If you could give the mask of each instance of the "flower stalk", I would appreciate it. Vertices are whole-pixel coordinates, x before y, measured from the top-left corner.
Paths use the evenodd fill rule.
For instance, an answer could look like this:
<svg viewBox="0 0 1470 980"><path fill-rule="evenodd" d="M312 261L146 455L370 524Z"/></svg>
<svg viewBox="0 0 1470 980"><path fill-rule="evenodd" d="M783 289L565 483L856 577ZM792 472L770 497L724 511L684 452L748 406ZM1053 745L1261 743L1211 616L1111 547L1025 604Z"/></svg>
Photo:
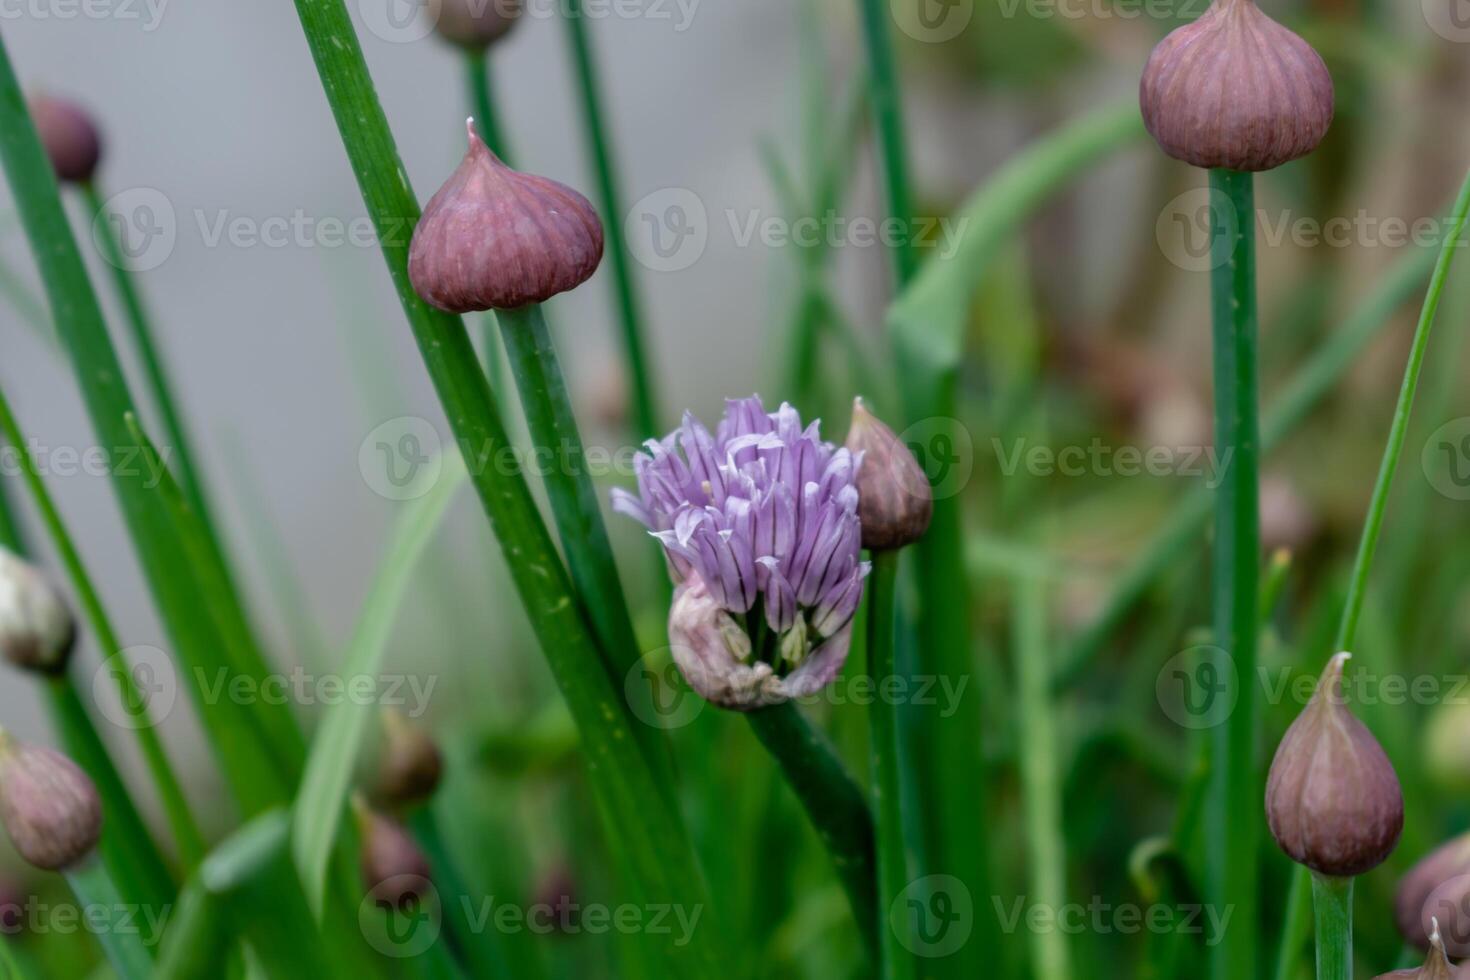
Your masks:
<svg viewBox="0 0 1470 980"><path fill-rule="evenodd" d="M1311 872L1317 947L1316 980L1352 980L1352 906L1354 878L1339 878Z"/></svg>
<svg viewBox="0 0 1470 980"><path fill-rule="evenodd" d="M1239 818L1256 806L1257 778L1254 762L1256 712L1254 679L1257 660L1260 551L1259 532L1259 452L1254 177L1248 173L1216 169L1209 172L1212 191L1223 196L1212 209L1212 305L1215 393L1215 445L1222 458L1231 461L1215 499L1214 612L1216 642L1232 657L1239 694L1228 720L1212 729L1212 767L1207 802L1208 878L1212 900L1236 911L1230 942L1217 944L1212 953L1216 977L1243 980L1254 975L1257 894L1256 821Z"/></svg>

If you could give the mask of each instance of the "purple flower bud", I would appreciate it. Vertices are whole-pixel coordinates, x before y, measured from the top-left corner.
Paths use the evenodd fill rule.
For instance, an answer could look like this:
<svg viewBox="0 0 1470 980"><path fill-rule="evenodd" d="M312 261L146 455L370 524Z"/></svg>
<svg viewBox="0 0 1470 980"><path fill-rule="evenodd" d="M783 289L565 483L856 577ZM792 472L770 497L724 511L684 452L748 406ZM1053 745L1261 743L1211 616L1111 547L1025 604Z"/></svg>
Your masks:
<svg viewBox="0 0 1470 980"><path fill-rule="evenodd" d="M1309 704L1288 729L1277 750L1268 777L1265 804L1270 829L1279 846L1291 858L1319 873L1340 878L1358 875L1378 866L1394 851L1403 826L1403 799L1395 770L1375 738L1347 709L1341 693L1342 673L1349 654L1341 652L1331 659Z"/></svg>
<svg viewBox="0 0 1470 980"><path fill-rule="evenodd" d="M901 548L923 537L932 517L933 503L931 484L915 457L890 428L868 411L859 397L854 401L852 421L845 447L863 460L857 479L863 547L875 551Z"/></svg>
<svg viewBox="0 0 1470 980"><path fill-rule="evenodd" d="M66 671L75 642L76 632L74 619L62 596L37 568L5 549L0 547L0 656L20 669L58 676Z"/></svg>
<svg viewBox="0 0 1470 980"><path fill-rule="evenodd" d="M91 180L101 156L101 139L90 115L78 105L66 100L38 94L29 100L29 109L41 142L49 157L58 179L64 182L83 183Z"/></svg>
<svg viewBox="0 0 1470 980"><path fill-rule="evenodd" d="M102 814L99 796L90 778L70 760L54 750L21 742L0 730L0 820L21 858L43 870L66 870L81 863L94 852L101 833Z"/></svg>
<svg viewBox="0 0 1470 980"><path fill-rule="evenodd" d="M581 920L577 882L568 865L558 863L541 878L536 887L533 905L550 909L550 926L553 930L564 933L575 933Z"/></svg>
<svg viewBox="0 0 1470 980"><path fill-rule="evenodd" d="M431 14L438 7L435 28L439 34L450 42L469 48L486 48L505 36L518 22L523 10L522 0L429 0Z"/></svg>
<svg viewBox="0 0 1470 980"><path fill-rule="evenodd" d="M1470 833L1466 833L1443 844L1416 863L1400 880L1394 898L1395 921L1404 940L1423 950L1430 949L1434 923L1430 920L1437 919L1448 949L1454 955L1465 956L1470 948Z"/></svg>
<svg viewBox="0 0 1470 980"><path fill-rule="evenodd" d="M467 125L470 146L458 169L429 202L415 230L409 253L409 276L415 289L429 304L451 313L515 308L541 302L586 282L598 268L603 252L603 230L595 209L581 194L553 180L513 171L478 138L471 119Z"/></svg>
<svg viewBox="0 0 1470 980"><path fill-rule="evenodd" d="M1333 82L1323 60L1304 40L1260 11L1252 0L1216 0L1199 19L1170 33L1154 50L1144 70L1140 87L1140 100L1145 126L1166 154L1200 167L1250 171L1268 170L1312 152L1322 140L1332 120L1334 108Z"/></svg>
<svg viewBox="0 0 1470 980"><path fill-rule="evenodd" d="M443 759L438 747L428 733L413 723L398 710L384 711L384 742L382 755L377 762L373 791L373 798L389 808L407 808L422 804L429 800L437 789L443 773Z"/></svg>
<svg viewBox="0 0 1470 980"><path fill-rule="evenodd" d="M1437 921L1431 921L1430 948L1424 964L1417 968L1398 970L1379 975L1375 980L1454 980L1458 972L1449 961Z"/></svg>
<svg viewBox="0 0 1470 980"><path fill-rule="evenodd" d="M354 802L360 837L360 863L365 886L374 899L390 903L399 908L412 899L423 899L431 886L431 871L427 858L407 829L396 820L373 810L359 799Z"/></svg>
<svg viewBox="0 0 1470 980"><path fill-rule="evenodd" d="M680 592L669 618L676 660L694 688L714 703L744 710L812 693L835 678L846 657L851 625L870 566L860 560L862 538L856 477L862 457L820 440L818 423L805 427L791 405L767 414L758 396L728 402L725 416L713 435L687 412L680 428L660 441L649 441L634 463L640 492L613 491L613 509L642 522L663 545Z"/></svg>

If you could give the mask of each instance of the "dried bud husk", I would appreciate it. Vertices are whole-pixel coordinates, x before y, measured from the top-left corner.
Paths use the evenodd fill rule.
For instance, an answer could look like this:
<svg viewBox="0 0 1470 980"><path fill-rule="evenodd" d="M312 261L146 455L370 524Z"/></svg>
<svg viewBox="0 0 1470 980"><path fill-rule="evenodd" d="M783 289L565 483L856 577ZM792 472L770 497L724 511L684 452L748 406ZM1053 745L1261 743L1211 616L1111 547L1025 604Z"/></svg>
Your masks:
<svg viewBox="0 0 1470 980"><path fill-rule="evenodd" d="M669 636L673 658L690 686L707 701L729 709L749 711L814 694L837 678L850 650L852 625L850 621L829 638L813 637L819 645L803 650L792 672L781 677L770 664L755 658L750 637L732 615L711 597L699 576L692 576L678 589L669 616Z"/></svg>
<svg viewBox="0 0 1470 980"><path fill-rule="evenodd" d="M1377 976L1374 980L1454 980L1458 973L1455 967L1449 961L1437 921L1431 923L1430 947L1425 962L1418 968L1398 970Z"/></svg>
<svg viewBox="0 0 1470 980"><path fill-rule="evenodd" d="M845 445L855 456L860 453L862 461L856 478L863 547L874 551L900 548L917 540L925 533L933 515L932 485L909 448L901 442L893 431L867 409L859 397L854 402L851 426Z"/></svg>
<svg viewBox="0 0 1470 980"><path fill-rule="evenodd" d="M4 548L0 548L0 656L17 668L55 676L65 673L76 638L75 621L62 596L40 570Z"/></svg>
<svg viewBox="0 0 1470 980"><path fill-rule="evenodd" d="M39 869L55 871L69 869L81 863L93 853L101 834L102 812L98 793L90 778L70 760L54 750L21 742L0 730L0 820L20 856Z"/></svg>
<svg viewBox="0 0 1470 980"><path fill-rule="evenodd" d="M361 871L366 889L375 900L391 903L393 907L400 908L412 900L425 898L431 889L432 876L427 858L406 827L395 819L374 810L358 798L354 803L360 837L360 859Z"/></svg>
<svg viewBox="0 0 1470 980"><path fill-rule="evenodd" d="M523 0L436 0L439 7L434 29L448 41L467 48L487 48L508 34L518 22L523 11ZM429 4L432 10L434 0Z"/></svg>
<svg viewBox="0 0 1470 980"><path fill-rule="evenodd" d="M1333 82L1323 60L1304 40L1260 11L1252 0L1216 0L1199 19L1170 33L1154 50L1141 77L1140 100L1146 128L1168 155L1200 167L1250 171L1268 170L1312 152L1323 139L1332 121L1334 108Z"/></svg>
<svg viewBox="0 0 1470 980"><path fill-rule="evenodd" d="M515 308L541 302L581 284L596 271L603 253L603 228L594 207L581 194L553 180L517 172L501 162L476 134L472 119L468 125L469 149L460 166L428 204L414 234L409 255L409 276L418 294L435 307L452 313Z"/></svg>
<svg viewBox="0 0 1470 980"><path fill-rule="evenodd" d="M1403 802L1399 782L1391 763L1371 733L1346 707L1341 694L1342 673L1349 654L1339 653L1330 661L1311 700L1283 737L1271 766L1266 791L1266 811L1271 832L1282 850L1292 859L1326 876L1349 877L1366 872L1386 859L1397 844L1403 824Z"/></svg>
<svg viewBox="0 0 1470 980"><path fill-rule="evenodd" d="M1399 881L1394 900L1396 924L1405 940L1421 949L1429 950L1434 918L1438 918L1439 927L1451 954L1463 956L1470 937L1470 833L1466 833L1443 844L1416 863Z"/></svg>
<svg viewBox="0 0 1470 980"><path fill-rule="evenodd" d="M79 106L69 101L45 95L36 95L29 100L29 110L42 144L46 151L59 180L66 182L85 183L91 180L101 156L101 140L97 128L89 114Z"/></svg>
<svg viewBox="0 0 1470 980"><path fill-rule="evenodd" d="M384 750L378 761L373 793L376 800L391 808L408 808L427 802L438 788L443 772L443 759L438 747L428 733L397 711L389 710L384 713Z"/></svg>

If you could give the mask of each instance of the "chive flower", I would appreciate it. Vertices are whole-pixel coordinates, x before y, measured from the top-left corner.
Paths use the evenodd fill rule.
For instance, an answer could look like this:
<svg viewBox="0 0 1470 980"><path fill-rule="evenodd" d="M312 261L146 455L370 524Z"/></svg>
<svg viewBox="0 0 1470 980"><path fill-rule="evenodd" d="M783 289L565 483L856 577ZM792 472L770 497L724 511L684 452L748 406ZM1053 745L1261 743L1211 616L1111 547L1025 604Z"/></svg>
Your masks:
<svg viewBox="0 0 1470 980"><path fill-rule="evenodd" d="M19 669L56 676L65 673L76 638L76 626L71 612L59 592L36 567L4 548L0 548L0 657Z"/></svg>
<svg viewBox="0 0 1470 980"><path fill-rule="evenodd" d="M1262 12L1252 0L1216 0L1199 19L1170 33L1154 48L1142 76L1139 99L1146 128L1168 155L1200 167L1248 171L1265 171L1310 153L1322 142L1334 115L1333 81L1321 58L1306 41Z"/></svg>
<svg viewBox="0 0 1470 980"><path fill-rule="evenodd" d="M0 729L0 820L20 857L39 869L64 872L81 864L93 853L101 835L102 813L99 795L91 779L73 762L55 750L19 741Z"/></svg>
<svg viewBox="0 0 1470 980"><path fill-rule="evenodd" d="M523 10L522 0L439 0L431 5L431 10L438 7L434 25L441 37L454 44L471 49L487 48L507 35L519 21Z"/></svg>
<svg viewBox="0 0 1470 980"><path fill-rule="evenodd" d="M408 276L419 295L434 307L453 313L516 308L539 303L579 285L591 277L600 264L604 247L602 223L591 203L580 193L554 180L514 171L481 141L470 118L467 122L469 147L460 165L427 205L410 241Z"/></svg>
<svg viewBox="0 0 1470 980"><path fill-rule="evenodd" d="M1424 963L1417 968L1397 970L1375 977L1374 980L1453 980L1457 975L1457 971L1450 962L1442 939L1438 921L1432 920L1429 941L1430 946Z"/></svg>
<svg viewBox="0 0 1470 980"><path fill-rule="evenodd" d="M642 523L663 545L677 588L668 626L673 656L692 687L712 704L747 711L811 694L835 680L849 652L852 620L871 566L859 559L862 535L856 479L863 456L820 440L818 421L804 428L796 410L786 403L769 414L758 396L728 401L724 418L713 434L689 412L680 427L662 440L650 440L634 462L639 494L614 490L613 509Z"/></svg>
<svg viewBox="0 0 1470 980"><path fill-rule="evenodd" d="M1349 653L1339 653L1330 660L1308 705L1287 730L1272 762L1266 787L1265 808L1272 835L1287 856L1321 874L1336 877L1353 877L1378 866L1392 853L1400 837L1404 816L1402 792L1393 766L1371 732L1348 710L1341 692L1342 675Z"/></svg>
<svg viewBox="0 0 1470 980"><path fill-rule="evenodd" d="M397 710L386 710L384 714L384 741L382 753L377 762L373 784L373 798L386 806L395 809L405 809L424 804L435 794L444 772L442 754L430 735Z"/></svg>
<svg viewBox="0 0 1470 980"><path fill-rule="evenodd" d="M85 183L90 181L100 160L102 148L99 132L89 113L74 102L39 93L29 100L28 107L42 144L60 181L74 183Z"/></svg>
<svg viewBox="0 0 1470 980"><path fill-rule="evenodd" d="M1430 950L1432 943L1433 921L1435 917L1452 938L1470 937L1470 833L1465 833L1446 842L1418 861L1401 878L1395 891L1394 904L1396 924L1405 941L1423 950ZM1465 956L1464 942L1451 941L1452 952Z"/></svg>
<svg viewBox="0 0 1470 980"><path fill-rule="evenodd" d="M414 899L423 899L428 892L432 881L428 859L405 826L394 818L374 810L359 798L354 798L354 810L360 836L360 866L366 891L376 900L387 902L399 909Z"/></svg>

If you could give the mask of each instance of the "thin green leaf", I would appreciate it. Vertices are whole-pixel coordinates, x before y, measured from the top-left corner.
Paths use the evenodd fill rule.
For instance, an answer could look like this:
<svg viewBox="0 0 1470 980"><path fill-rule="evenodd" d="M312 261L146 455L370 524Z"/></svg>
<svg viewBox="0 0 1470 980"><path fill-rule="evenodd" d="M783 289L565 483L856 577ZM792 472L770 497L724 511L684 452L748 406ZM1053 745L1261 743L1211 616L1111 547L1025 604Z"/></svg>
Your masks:
<svg viewBox="0 0 1470 980"><path fill-rule="evenodd" d="M347 698L327 712L312 743L303 780L293 811L292 854L312 911L320 918L325 900L328 869L358 758L375 717L371 706ZM344 680L377 676L400 606L420 560L451 501L469 477L461 458L452 454L443 459L443 468L431 466L420 472L420 480L437 474L437 482L426 492L408 501L399 517L375 579L366 596L352 640L340 670Z"/></svg>
<svg viewBox="0 0 1470 980"><path fill-rule="evenodd" d="M125 422L134 407L118 357L109 340L102 312L62 206L53 170L36 134L4 45L0 42L0 156L45 285L53 317L76 374L96 435L117 462L136 458L140 448ZM223 665L219 653L225 646L220 627L207 612L194 582L197 570L179 539L167 512L149 486L149 475L139 466L114 465L110 470L113 486L144 571L183 667L206 670ZM238 801L250 813L283 799L287 791L280 781L280 764L256 733L251 711L227 698L211 706L202 684L185 685L195 697L202 722Z"/></svg>
<svg viewBox="0 0 1470 980"><path fill-rule="evenodd" d="M127 900L110 875L104 863L95 861L65 872L67 881L94 934L103 948L108 960L122 980L149 980L153 975L153 954L143 942L141 932L137 927L139 912L136 904ZM165 909L155 908L153 912L160 916Z"/></svg>

